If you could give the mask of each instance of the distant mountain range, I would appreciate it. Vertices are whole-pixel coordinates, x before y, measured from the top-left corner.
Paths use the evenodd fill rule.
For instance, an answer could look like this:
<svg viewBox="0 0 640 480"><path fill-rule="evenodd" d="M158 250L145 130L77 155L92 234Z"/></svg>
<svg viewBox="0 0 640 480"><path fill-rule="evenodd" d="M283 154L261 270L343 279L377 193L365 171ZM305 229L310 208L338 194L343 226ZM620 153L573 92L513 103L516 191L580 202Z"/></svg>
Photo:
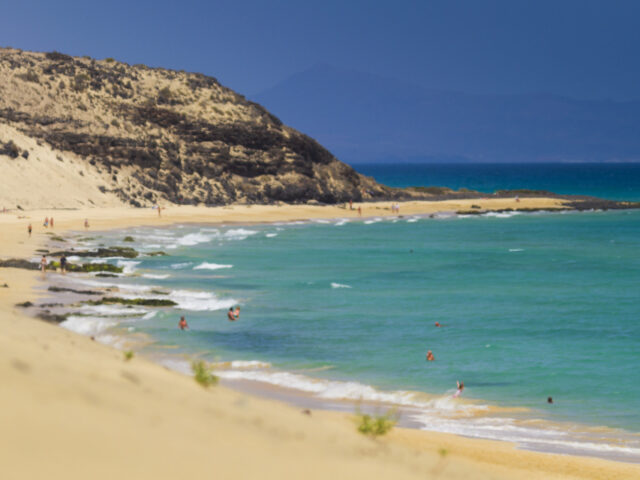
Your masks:
<svg viewBox="0 0 640 480"><path fill-rule="evenodd" d="M545 94L513 95L474 95L457 92L431 90L392 79L322 65L292 76L275 86L252 97L288 124L315 138L341 160L351 163L397 160L423 162L435 161L468 162L580 162L640 161L640 102L586 101Z"/></svg>

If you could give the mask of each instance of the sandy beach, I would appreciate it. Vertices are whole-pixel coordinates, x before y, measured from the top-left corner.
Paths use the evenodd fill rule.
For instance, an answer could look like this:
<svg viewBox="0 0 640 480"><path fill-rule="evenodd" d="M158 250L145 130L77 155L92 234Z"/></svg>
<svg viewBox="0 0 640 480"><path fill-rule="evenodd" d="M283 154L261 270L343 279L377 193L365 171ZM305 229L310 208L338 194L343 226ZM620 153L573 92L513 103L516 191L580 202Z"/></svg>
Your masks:
<svg viewBox="0 0 640 480"><path fill-rule="evenodd" d="M568 479L640 479L640 466L589 458L520 451L510 444L400 428L376 440L358 434L351 414L314 410L309 413L277 401L251 396L219 385L205 390L190 378L138 357L125 362L122 352L50 324L25 316L14 304L39 299L40 272L0 268L0 371L4 382L0 402L0 476L7 479L112 478L160 479L165 478L307 478ZM88 219L91 231L143 225L165 225L185 223L253 223L325 218L356 218L358 211L332 206L251 206L208 207L166 207L159 216L157 210L116 207L78 210L27 210L0 214L0 259L36 257L35 249L45 247L49 232L82 231L84 219ZM519 203L512 199L455 200L440 202L408 202L400 205L400 215L421 215L470 209L473 203L487 210L516 209L562 209L562 199L522 198ZM361 204L363 217L391 215L390 203ZM55 228L47 230L41 225L45 216L55 218ZM26 234L29 222L35 230L31 238Z"/></svg>

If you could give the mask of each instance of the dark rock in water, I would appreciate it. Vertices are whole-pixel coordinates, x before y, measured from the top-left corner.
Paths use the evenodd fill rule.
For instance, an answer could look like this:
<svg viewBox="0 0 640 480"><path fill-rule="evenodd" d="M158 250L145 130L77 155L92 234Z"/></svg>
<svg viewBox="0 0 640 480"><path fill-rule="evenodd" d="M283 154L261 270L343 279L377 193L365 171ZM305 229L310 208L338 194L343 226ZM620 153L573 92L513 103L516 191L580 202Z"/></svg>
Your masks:
<svg viewBox="0 0 640 480"><path fill-rule="evenodd" d="M31 307L35 304L31 303L33 302L27 301L25 302L24 302L16 304L17 307L26 308Z"/></svg>
<svg viewBox="0 0 640 480"><path fill-rule="evenodd" d="M30 262L24 259L11 259L7 260L0 260L0 268L15 268L31 270L39 270L40 268L39 264Z"/></svg>
<svg viewBox="0 0 640 480"><path fill-rule="evenodd" d="M172 300L164 299L151 299L145 298L127 299L116 297L105 297L100 300L94 301L88 301L84 303L91 305L114 304L118 304L136 306L154 306L158 307L175 306L178 304Z"/></svg>
<svg viewBox="0 0 640 480"><path fill-rule="evenodd" d="M39 304L38 307L44 308L59 307L65 305L62 303L42 303L44 304Z"/></svg>
<svg viewBox="0 0 640 480"><path fill-rule="evenodd" d="M4 283L4 284L0 286L0 287L5 288L9 288L9 285L6 283Z"/></svg>
<svg viewBox="0 0 640 480"><path fill-rule="evenodd" d="M165 256L169 255L165 252L161 251L152 251L154 252L149 252L145 253L145 255L150 256Z"/></svg>
<svg viewBox="0 0 640 480"><path fill-rule="evenodd" d="M89 290L78 290L70 288L53 286L49 286L48 290L54 292L68 292L86 295L99 295L103 293L99 291Z"/></svg>
<svg viewBox="0 0 640 480"><path fill-rule="evenodd" d="M135 249L128 247L117 247L98 248L97 250L85 251L77 251L73 250L53 252L48 255L56 257L67 256L90 257L102 258L107 257L113 257L136 258L139 254Z"/></svg>
<svg viewBox="0 0 640 480"><path fill-rule="evenodd" d="M133 242L135 241L133 237L129 236L127 236L122 240L125 242Z"/></svg>
<svg viewBox="0 0 640 480"><path fill-rule="evenodd" d="M86 273L95 272L104 272L123 273L123 267L118 267L114 265L106 263L87 263L78 265L78 264L67 263L66 270L70 272L82 272ZM55 270L60 267L59 262L53 261L48 264L47 269Z"/></svg>
<svg viewBox="0 0 640 480"><path fill-rule="evenodd" d="M96 277L109 278L116 278L119 276L117 275L106 273L99 273L95 275Z"/></svg>
<svg viewBox="0 0 640 480"><path fill-rule="evenodd" d="M47 322L57 324L61 323L66 320L67 316L68 315L60 314L52 314L51 312L47 311L43 311L37 314L38 318Z"/></svg>

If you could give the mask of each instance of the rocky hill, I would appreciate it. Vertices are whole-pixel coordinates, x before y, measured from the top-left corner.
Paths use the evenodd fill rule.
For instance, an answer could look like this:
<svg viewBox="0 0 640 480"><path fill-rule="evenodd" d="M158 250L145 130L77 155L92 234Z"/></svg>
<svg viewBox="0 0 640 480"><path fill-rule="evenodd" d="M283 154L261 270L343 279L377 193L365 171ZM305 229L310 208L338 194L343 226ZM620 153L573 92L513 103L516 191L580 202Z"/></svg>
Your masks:
<svg viewBox="0 0 640 480"><path fill-rule="evenodd" d="M342 163L313 139L287 126L261 106L223 86L214 78L200 74L125 64L111 59L97 60L86 57L78 58L55 52L39 53L0 48L0 173L6 182L5 196L32 206L74 207L84 205L128 204L138 206L160 203L221 205L230 203L309 202L333 203L354 200L373 200L406 195L378 184Z"/></svg>

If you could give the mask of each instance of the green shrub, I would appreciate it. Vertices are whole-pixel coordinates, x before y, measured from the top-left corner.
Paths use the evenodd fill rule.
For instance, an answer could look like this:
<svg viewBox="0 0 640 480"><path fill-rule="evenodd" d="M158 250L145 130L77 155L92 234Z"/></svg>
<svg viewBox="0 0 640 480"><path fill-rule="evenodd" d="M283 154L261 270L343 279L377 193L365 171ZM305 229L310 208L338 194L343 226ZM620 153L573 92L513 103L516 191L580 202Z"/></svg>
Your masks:
<svg viewBox="0 0 640 480"><path fill-rule="evenodd" d="M114 58L108 57L109 58L105 58L105 62L110 63L111 63L115 62Z"/></svg>
<svg viewBox="0 0 640 480"><path fill-rule="evenodd" d="M125 242L133 242L135 241L133 237L131 236L127 236L122 240Z"/></svg>
<svg viewBox="0 0 640 480"><path fill-rule="evenodd" d="M134 352L130 350L128 350L124 352L124 360L126 361L130 361L134 356Z"/></svg>
<svg viewBox="0 0 640 480"><path fill-rule="evenodd" d="M212 374L210 366L205 362L201 360L191 362L191 367L194 374L194 380L201 385L206 388L210 386L214 385L218 382L218 378Z"/></svg>
<svg viewBox="0 0 640 480"><path fill-rule="evenodd" d="M357 424L357 428L360 433L374 437L386 434L394 427L397 422L397 416L396 411L392 409L382 415L373 415L358 413L356 414Z"/></svg>

